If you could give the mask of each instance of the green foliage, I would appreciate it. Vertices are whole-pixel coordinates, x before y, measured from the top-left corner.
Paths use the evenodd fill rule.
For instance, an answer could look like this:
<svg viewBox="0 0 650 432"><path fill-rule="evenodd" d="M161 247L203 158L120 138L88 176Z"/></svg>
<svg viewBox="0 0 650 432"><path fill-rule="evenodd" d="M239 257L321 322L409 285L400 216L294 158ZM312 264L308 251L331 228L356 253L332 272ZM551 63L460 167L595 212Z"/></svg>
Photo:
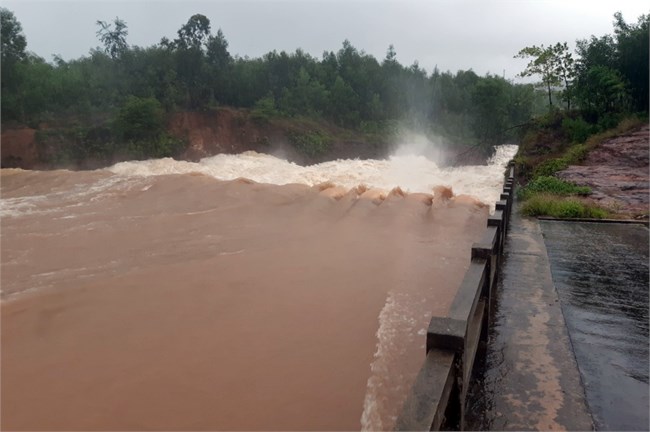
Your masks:
<svg viewBox="0 0 650 432"><path fill-rule="evenodd" d="M609 213L604 209L594 205L588 204L574 198L564 198L546 194L537 194L521 204L521 213L528 216L547 216L559 218L585 218L602 219L608 217Z"/></svg>
<svg viewBox="0 0 650 432"><path fill-rule="evenodd" d="M581 107L599 116L609 113L614 113L623 111L627 108L629 99L628 90L622 77L618 71L607 67L598 65L593 67L588 70L580 77L579 84L575 91L576 98Z"/></svg>
<svg viewBox="0 0 650 432"><path fill-rule="evenodd" d="M588 40L577 41L577 52L580 58L576 64L576 75L574 94L580 108L596 122L600 117L629 110L648 113L648 46L650 15L643 15L639 17L637 24L626 23L621 14L617 12L614 23L614 36L606 35L599 38L593 36Z"/></svg>
<svg viewBox="0 0 650 432"><path fill-rule="evenodd" d="M182 50L188 50L192 49L197 50L201 50L203 45L210 39L210 20L204 15L200 14L196 14L189 18L189 21L178 30L178 37L175 41L175 45Z"/></svg>
<svg viewBox="0 0 650 432"><path fill-rule="evenodd" d="M128 48L128 44L126 41L126 36L128 36L128 30L125 22L122 20L116 17L114 21L114 27L103 21L98 20L96 23L100 28L96 33L101 42L104 44L106 54L110 55L113 59L120 57Z"/></svg>
<svg viewBox="0 0 650 432"><path fill-rule="evenodd" d="M552 158L554 159L549 159L540 164L535 168L533 173L534 177L545 176L552 176L557 172L566 169L568 165L567 161L563 158Z"/></svg>
<svg viewBox="0 0 650 432"><path fill-rule="evenodd" d="M137 140L146 139L158 136L163 132L164 126L164 113L161 105L155 98L141 98L130 96L119 110L115 123L116 130L119 136L126 140Z"/></svg>
<svg viewBox="0 0 650 432"><path fill-rule="evenodd" d="M125 159L142 159L154 157L172 157L185 147L183 142L163 132L145 137L125 139L122 135L118 134L114 125L112 127L107 123L103 123L96 126L86 127L76 125L54 129L38 130L36 134L36 142L39 149L40 160L54 167L73 168L98 168Z"/></svg>
<svg viewBox="0 0 650 432"><path fill-rule="evenodd" d="M110 163L113 153L115 144L113 134L110 128L104 125L87 128L77 126L57 129L39 130L36 134L36 142L40 149L39 154L42 161L56 167L86 167L95 168ZM94 163L94 166L83 166L89 163Z"/></svg>
<svg viewBox="0 0 650 432"><path fill-rule="evenodd" d="M549 106L553 105L552 97L553 87L563 84L562 98L567 102L567 110L571 110L571 102L575 101L581 110L590 118L586 119L593 123L599 122L600 117L628 111L647 112L649 108L648 65L650 14L640 16L636 24L628 24L619 12L614 17L614 36L606 35L599 38L593 36L588 40L578 40L576 52L579 59L574 60L565 42L546 47L532 45L521 50L515 57L532 59L520 76L541 76L542 84L547 89ZM601 124L603 128L612 125L617 121L609 119Z"/></svg>
<svg viewBox="0 0 650 432"><path fill-rule="evenodd" d="M320 130L311 130L306 132L301 132L295 131L289 134L289 140L299 151L308 156L313 158L323 154L328 150L332 139L328 134Z"/></svg>
<svg viewBox="0 0 650 432"><path fill-rule="evenodd" d="M641 15L635 24L626 23L621 13L619 12L614 15L615 19L614 27L617 49L617 67L625 81L629 83L629 92L634 111L648 112L649 96L649 40L650 14Z"/></svg>
<svg viewBox="0 0 650 432"><path fill-rule="evenodd" d="M21 63L27 56L25 51L26 47L26 39L22 31L22 27L12 12L7 9L0 7L0 23L1 75L0 83L2 98L2 119L18 119L25 120L25 114L22 104L24 99L21 94L21 88L24 81L20 67Z"/></svg>
<svg viewBox="0 0 650 432"><path fill-rule="evenodd" d="M120 144L115 150L116 154L135 159L160 158L176 156L184 146L182 141L164 133L157 136L146 139L134 140L129 140Z"/></svg>
<svg viewBox="0 0 650 432"><path fill-rule="evenodd" d="M278 115L319 119L362 132L382 143L398 122L443 136L449 141L489 147L493 144L521 138L523 127L540 108L540 95L531 84L518 85L493 75L479 76L472 71L442 72L436 68L430 74L415 62L409 66L399 64L394 47L390 46L384 59L378 60L345 40L339 50L325 52L320 59L298 50L292 53L271 51L260 58L232 57L228 51L228 42L222 31L212 34L210 20L202 14L193 15L178 31L178 36L173 41L163 38L159 44L144 48L127 45L127 25L118 18L110 23L99 21L98 35L104 47L78 59L66 62L57 57L52 63L26 53L26 41L19 23L10 11L0 8L2 19L2 119L35 125L54 113L73 116L85 122L93 112L117 113L114 133L121 143L133 142L136 148L150 148L140 143L160 141L159 122L145 127L146 119L163 118L163 113L178 110L205 110L219 105L250 109L254 118L263 121ZM638 24L628 24L618 15L612 36L580 42L578 46L579 59L575 62L565 43L524 48L518 55L531 60L523 75L538 75L544 81L549 104L558 105L561 96L567 103L567 110L576 101L582 115L564 119L554 109L548 119L548 129L557 127L570 142L582 142L589 134L617 122L627 109L647 110L647 16L640 17ZM158 102L154 115L144 115L142 119L124 117L131 97ZM539 154L558 154L552 146L539 147ZM161 141L153 149L162 149L160 153L169 153L168 146ZM304 144L314 155L322 145ZM555 168L551 166L543 173L552 173Z"/></svg>
<svg viewBox="0 0 650 432"><path fill-rule="evenodd" d="M573 184L551 176L538 176L524 187L519 189L518 196L520 199L525 200L538 193L544 193L564 196L571 195L580 195L585 196L590 194L591 190L589 187L577 186Z"/></svg>
<svg viewBox="0 0 650 432"><path fill-rule="evenodd" d="M584 161L587 156L589 151L589 147L585 144L580 144L570 147L564 154L563 158L567 163L569 165L575 165L580 163Z"/></svg>
<svg viewBox="0 0 650 432"><path fill-rule="evenodd" d="M119 145L115 146L115 153L137 159L168 157L174 156L181 150L183 143L165 132L164 112L160 103L154 98L140 98L131 95L118 111L114 125Z"/></svg>
<svg viewBox="0 0 650 432"><path fill-rule="evenodd" d="M9 62L16 61L23 59L26 55L25 51L26 47L26 39L22 31L22 27L12 12L5 8L0 7L0 40L1 56L3 67Z"/></svg>
<svg viewBox="0 0 650 432"><path fill-rule="evenodd" d="M120 144L115 147L115 151L138 159L150 157L165 157L174 156L183 145L180 141L167 135L164 129L164 113L161 105L155 98L140 98L132 96L128 98L117 114L114 125L116 138Z"/></svg>
<svg viewBox="0 0 650 432"><path fill-rule="evenodd" d="M588 137L594 133L596 129L595 126L590 124L580 117L575 119L570 117L565 117L562 121L562 130L569 140L574 143L581 143L585 141Z"/></svg>
<svg viewBox="0 0 650 432"><path fill-rule="evenodd" d="M553 107L552 98L552 88L557 85L564 84L565 88L564 96L568 103L568 109L570 109L571 94L570 91L570 82L575 74L574 61L572 55L568 49L568 44L565 42L546 47L543 46L545 45L526 47L519 51L515 58L531 58L525 70L518 75L525 77L539 75L546 90L548 95L549 107Z"/></svg>
<svg viewBox="0 0 650 432"><path fill-rule="evenodd" d="M529 120L537 97L531 85L515 85L496 76L480 77L471 71L441 72L436 69L430 75L415 62L407 67L399 64L394 48L390 47L385 59L381 62L345 41L339 50L326 52L319 60L297 49L294 53L272 51L260 58L232 57L228 51L228 42L222 31L212 34L210 19L197 13L182 26L174 40L163 38L158 45L145 48L127 45L127 25L118 18L111 22L99 21L98 36L103 45L103 50L92 50L89 56L67 62L55 57L53 64L37 58L21 57L16 68L3 61L3 100L2 109L3 119L36 124L50 113L65 113L83 118L90 112L113 112L120 109L129 97L158 99L164 111L187 110L204 110L218 105L252 109L253 116L261 121L278 114L319 119L332 122L339 126L365 131L386 142L382 134L386 124L401 122L465 143L482 143L485 147L516 136L513 127ZM2 32L17 28L16 35L20 35L20 25L10 12L6 10ZM24 37L16 39L17 52L24 53ZM3 43L12 39L3 37Z"/></svg>
<svg viewBox="0 0 650 432"><path fill-rule="evenodd" d="M556 158L551 158L547 159L538 165L534 170L534 177L543 177L552 176L559 171L566 169L570 165L578 164L584 160L588 153L588 147L582 143L571 147L564 153L562 157Z"/></svg>
<svg viewBox="0 0 650 432"><path fill-rule="evenodd" d="M261 99L256 102L254 108L251 113L252 118L255 120L266 122L271 118L279 115L279 112L277 111L274 98L272 94L269 95Z"/></svg>

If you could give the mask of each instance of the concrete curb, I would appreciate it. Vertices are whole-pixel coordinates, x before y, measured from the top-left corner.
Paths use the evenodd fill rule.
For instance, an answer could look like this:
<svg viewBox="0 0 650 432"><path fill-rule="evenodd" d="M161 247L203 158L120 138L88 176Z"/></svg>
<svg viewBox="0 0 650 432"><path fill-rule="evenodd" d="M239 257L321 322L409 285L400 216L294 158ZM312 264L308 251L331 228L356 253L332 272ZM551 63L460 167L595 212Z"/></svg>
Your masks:
<svg viewBox="0 0 650 432"><path fill-rule="evenodd" d="M580 218L558 218L546 216L540 216L536 218L539 220L570 222L597 223L611 223L632 224L636 224L648 226L650 225L650 220L619 219L602 219Z"/></svg>

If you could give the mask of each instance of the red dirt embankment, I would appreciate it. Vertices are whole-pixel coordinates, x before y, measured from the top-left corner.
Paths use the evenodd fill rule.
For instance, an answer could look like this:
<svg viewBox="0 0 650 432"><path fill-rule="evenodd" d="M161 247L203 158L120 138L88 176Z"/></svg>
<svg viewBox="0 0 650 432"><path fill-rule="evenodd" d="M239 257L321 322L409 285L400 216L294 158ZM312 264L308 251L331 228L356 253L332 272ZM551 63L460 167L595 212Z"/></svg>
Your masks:
<svg viewBox="0 0 650 432"><path fill-rule="evenodd" d="M327 122L303 119L281 118L263 119L254 117L249 111L224 107L212 111L196 112L177 112L169 116L167 129L170 134L184 141L187 146L176 158L195 162L202 158L224 153L236 154L250 150L273 155L301 165L308 165L336 159L379 159L387 156L391 150L386 138L379 142L359 132L340 128ZM37 131L42 130L54 131L79 126L68 118L59 125L53 123L34 129L19 125L2 125L2 134L0 143L2 168L44 169L65 168L88 169L111 165L125 159L116 155L106 160L82 160L71 166L47 162L57 150L49 142L38 142ZM442 165L467 165L484 164L487 157L486 153L475 147L460 144L439 146L438 162ZM325 150L311 155L302 151L292 143L291 136L304 136L315 132L326 137L328 142ZM60 139L66 140L66 134L61 134Z"/></svg>
<svg viewBox="0 0 650 432"><path fill-rule="evenodd" d="M168 127L170 133L188 143L187 147L179 157L184 160L197 161L201 158L223 153L237 154L249 150L275 155L302 165L312 164L335 159L364 158L377 158L385 156L385 150L382 146L366 141L362 137L348 138L351 132L325 123L283 118L268 120L255 119L247 111L228 108L221 108L210 112L180 112L172 115ZM325 132L331 139L327 151L315 156L309 156L297 150L291 142L289 135L309 133L315 131Z"/></svg>
<svg viewBox="0 0 650 432"><path fill-rule="evenodd" d="M625 217L648 218L649 206L650 178L649 171L649 153L650 147L649 128L647 125L626 134L606 140L595 149L589 153L582 166L570 166L557 174L562 179L583 186L589 186L592 190L590 200Z"/></svg>
<svg viewBox="0 0 650 432"><path fill-rule="evenodd" d="M250 116L240 111L225 109L221 109L211 112L183 112L175 113L171 116L167 130L173 135L187 142L188 146L180 155L181 159L193 161L197 161L205 157L223 153L239 153L249 150L263 151L271 141L282 143L286 143L286 139L281 132L267 124L261 124L253 122Z"/></svg>
<svg viewBox="0 0 650 432"><path fill-rule="evenodd" d="M39 159L35 136L37 130L26 127L12 128L8 129L3 126L0 141L1 167L17 167L29 169L35 167Z"/></svg>
<svg viewBox="0 0 650 432"><path fill-rule="evenodd" d="M171 114L168 119L167 131L172 135L184 141L188 146L178 155L178 159L192 161L222 153L236 154L249 150L275 155L302 165L317 163L328 160L354 158L379 158L385 156L386 146L368 140L360 134L322 122L284 118L275 118L268 120L253 117L248 111L229 108L220 108L212 111L196 112L179 112ZM38 146L37 130L52 130L79 126L68 119L57 125L53 123L34 129L19 124L2 125L1 146L1 167L6 168L41 169L72 168L69 166L60 166L45 162L52 151L46 143ZM315 131L328 135L330 140L327 150L317 155L311 156L299 151L291 142L290 135L294 134L301 135L311 133ZM109 165L124 160L119 157L114 157L101 163L96 161L80 161L78 168L97 168L103 165Z"/></svg>

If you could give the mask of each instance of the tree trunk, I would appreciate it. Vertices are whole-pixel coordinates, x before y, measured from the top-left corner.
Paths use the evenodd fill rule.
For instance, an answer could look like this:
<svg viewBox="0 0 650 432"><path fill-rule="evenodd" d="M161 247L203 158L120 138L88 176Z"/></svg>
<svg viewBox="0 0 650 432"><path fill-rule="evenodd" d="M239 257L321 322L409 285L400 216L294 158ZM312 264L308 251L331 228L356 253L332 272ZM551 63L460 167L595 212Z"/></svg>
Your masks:
<svg viewBox="0 0 650 432"><path fill-rule="evenodd" d="M552 108L552 97L550 81L547 81L548 96L549 100L549 107Z"/></svg>
<svg viewBox="0 0 650 432"><path fill-rule="evenodd" d="M569 86L567 78L566 79L566 75L564 79L565 81L565 91L567 95L567 111L570 111L571 103L571 97L569 91Z"/></svg>

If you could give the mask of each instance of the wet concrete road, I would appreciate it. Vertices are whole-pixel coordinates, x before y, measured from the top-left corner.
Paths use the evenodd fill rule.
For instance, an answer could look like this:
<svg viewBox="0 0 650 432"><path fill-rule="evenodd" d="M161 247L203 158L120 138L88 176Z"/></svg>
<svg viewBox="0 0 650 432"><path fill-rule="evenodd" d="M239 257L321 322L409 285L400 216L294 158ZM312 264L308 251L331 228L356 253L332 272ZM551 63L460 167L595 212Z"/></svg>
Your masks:
<svg viewBox="0 0 650 432"><path fill-rule="evenodd" d="M597 430L649 430L648 372L649 368L648 325L648 278L648 229L643 225L540 221L550 262L553 281L557 290L586 393L588 405Z"/></svg>
<svg viewBox="0 0 650 432"><path fill-rule="evenodd" d="M515 205L505 246L500 278L497 286L496 305L483 371L476 380L468 401L468 416L466 428L476 430L592 430L593 424L586 402L583 389L557 292L553 284L547 252L538 220L522 218Z"/></svg>

